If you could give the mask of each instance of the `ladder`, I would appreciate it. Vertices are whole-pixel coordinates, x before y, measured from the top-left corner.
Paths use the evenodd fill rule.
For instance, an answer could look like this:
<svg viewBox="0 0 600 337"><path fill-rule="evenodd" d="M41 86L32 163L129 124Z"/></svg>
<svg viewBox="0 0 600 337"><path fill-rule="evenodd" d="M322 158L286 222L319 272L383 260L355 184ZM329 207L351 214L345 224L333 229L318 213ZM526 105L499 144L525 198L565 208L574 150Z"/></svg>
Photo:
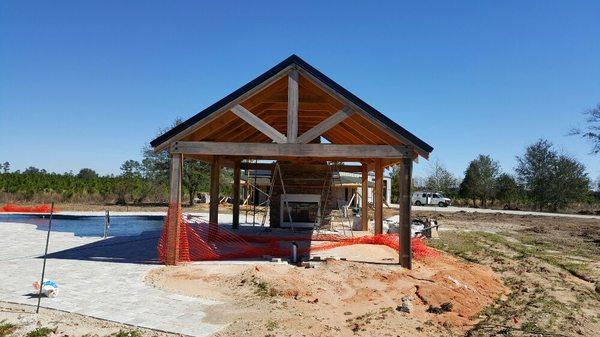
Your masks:
<svg viewBox="0 0 600 337"><path fill-rule="evenodd" d="M319 232L324 229L323 222L322 220L327 219L322 215L325 214L324 209L333 210L333 200L330 200L333 194L332 189L334 186L343 188L339 167L337 162L332 163L328 163L329 171L329 179L324 179L321 197L322 203L319 209L318 215L315 221L314 227ZM345 234L345 220L348 221L350 230L353 237L353 232L352 225L348 216L348 211L343 209L348 205L343 204L335 197L335 206L341 214L340 218L342 221L342 228L344 236ZM333 216L329 216L329 231L335 231L333 224Z"/></svg>
<svg viewBox="0 0 600 337"><path fill-rule="evenodd" d="M280 166L278 162L276 162L273 171L271 178L271 183L269 188L269 192L267 196L267 200L263 204L265 205L263 217L261 222L261 226L264 230L267 216L270 213L271 201L273 194L274 189L276 182L276 176L278 177L282 188L281 196L284 200L285 206L288 211L288 217L292 231L294 231L294 224L292 220L291 212L289 210L289 205L287 199L287 195L284 184Z"/></svg>

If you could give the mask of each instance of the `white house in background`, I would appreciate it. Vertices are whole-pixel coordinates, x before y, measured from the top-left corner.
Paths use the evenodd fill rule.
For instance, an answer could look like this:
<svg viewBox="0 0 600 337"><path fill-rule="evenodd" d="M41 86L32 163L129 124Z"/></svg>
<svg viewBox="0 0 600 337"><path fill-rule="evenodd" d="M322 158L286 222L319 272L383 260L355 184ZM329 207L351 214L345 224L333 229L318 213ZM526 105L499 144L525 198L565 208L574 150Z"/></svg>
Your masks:
<svg viewBox="0 0 600 337"><path fill-rule="evenodd" d="M347 202L352 201L352 206L358 207L361 203L361 173L340 172L340 186L336 188L336 195L339 200L343 200ZM384 174L383 181L383 197L384 203L388 205L391 204L391 177ZM368 177L368 202L373 204L374 200L373 196L374 190L375 173L371 172ZM352 200L352 196L356 194L356 197Z"/></svg>

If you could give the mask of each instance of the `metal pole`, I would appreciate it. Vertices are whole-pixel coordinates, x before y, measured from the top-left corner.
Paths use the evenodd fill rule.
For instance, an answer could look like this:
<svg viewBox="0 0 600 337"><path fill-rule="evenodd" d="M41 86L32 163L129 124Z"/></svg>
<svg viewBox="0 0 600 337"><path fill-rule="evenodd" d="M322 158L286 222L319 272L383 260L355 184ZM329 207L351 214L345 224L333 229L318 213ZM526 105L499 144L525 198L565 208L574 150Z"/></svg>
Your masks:
<svg viewBox="0 0 600 337"><path fill-rule="evenodd" d="M44 255L42 272L40 284L40 288L38 294L38 300L36 310L36 314L39 313L40 304L41 300L43 284L44 280L46 265L48 248L51 229L52 218L53 216L54 202L52 202L49 220L48 230L47 234L45 250Z"/></svg>
<svg viewBox="0 0 600 337"><path fill-rule="evenodd" d="M106 210L105 213L104 223L104 227L103 238L106 238L108 235L108 231L110 227L110 215L109 210Z"/></svg>

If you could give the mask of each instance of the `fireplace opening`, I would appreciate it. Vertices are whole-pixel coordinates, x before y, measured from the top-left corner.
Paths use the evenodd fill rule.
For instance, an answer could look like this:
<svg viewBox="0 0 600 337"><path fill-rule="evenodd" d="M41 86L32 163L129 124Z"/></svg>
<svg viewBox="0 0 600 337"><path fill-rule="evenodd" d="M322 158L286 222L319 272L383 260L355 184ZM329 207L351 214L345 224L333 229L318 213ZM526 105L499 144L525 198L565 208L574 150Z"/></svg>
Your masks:
<svg viewBox="0 0 600 337"><path fill-rule="evenodd" d="M284 205L284 212L283 217L289 221L289 217L288 215L290 209L291 211L291 217L294 222L309 222L314 223L317 219L319 204L316 202L288 202L287 208Z"/></svg>
<svg viewBox="0 0 600 337"><path fill-rule="evenodd" d="M315 224L319 224L320 206L320 195L300 194L289 194L287 195L282 195L280 209L280 219L281 227L313 227ZM290 215L291 217L292 223L290 223Z"/></svg>

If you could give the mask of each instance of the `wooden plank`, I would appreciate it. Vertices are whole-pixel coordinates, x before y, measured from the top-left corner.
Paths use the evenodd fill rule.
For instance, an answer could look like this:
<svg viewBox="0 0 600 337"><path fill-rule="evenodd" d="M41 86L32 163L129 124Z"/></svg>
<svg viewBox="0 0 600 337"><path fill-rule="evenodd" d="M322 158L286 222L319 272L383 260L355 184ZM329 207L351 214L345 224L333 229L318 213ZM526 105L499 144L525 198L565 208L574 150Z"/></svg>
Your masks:
<svg viewBox="0 0 600 337"><path fill-rule="evenodd" d="M231 111L258 130L270 138L274 141L278 143L283 143L287 142L287 138L282 134L270 125L268 124L241 105L237 105L232 107Z"/></svg>
<svg viewBox="0 0 600 337"><path fill-rule="evenodd" d="M362 171L361 182L361 195L362 193L361 200L361 230L366 231L368 230L368 224L369 220L368 211L368 173L367 164L363 163L361 167Z"/></svg>
<svg viewBox="0 0 600 337"><path fill-rule="evenodd" d="M254 157L303 157L326 158L397 158L412 157L413 150L409 147L398 145L350 145L328 144L297 144L283 143L279 144L269 143L244 143L222 142L185 142L181 141L174 143L171 149L171 153L175 153L209 155L220 155Z"/></svg>
<svg viewBox="0 0 600 337"><path fill-rule="evenodd" d="M375 218L375 234L383 234L383 168L382 163L380 159L375 161L375 185L374 196Z"/></svg>
<svg viewBox="0 0 600 337"><path fill-rule="evenodd" d="M351 115L352 111L347 107L337 112L303 134L298 137L297 143L305 144L320 136L324 133L332 128Z"/></svg>
<svg viewBox="0 0 600 337"><path fill-rule="evenodd" d="M399 182L399 231L399 242L400 246L399 259L400 264L405 268L412 269L411 229L411 202L410 197L411 191L412 169L412 158L403 158L401 165L400 163Z"/></svg>
<svg viewBox="0 0 600 337"><path fill-rule="evenodd" d="M299 104L298 81L298 70L292 70L288 76L288 95L287 118L287 143L296 143L296 140L298 132L298 110Z"/></svg>
<svg viewBox="0 0 600 337"><path fill-rule="evenodd" d="M232 210L233 216L233 220L232 225L233 229L239 229L239 222L240 190L241 160L236 160L234 163L234 167L233 174L234 172L233 181L233 206Z"/></svg>
<svg viewBox="0 0 600 337"><path fill-rule="evenodd" d="M236 99L222 107L205 118L195 123L186 129L166 140L154 148L154 153L159 153L175 141L179 140L188 135L196 131L201 126L217 118L229 110L234 106L252 97L285 76L290 70L291 66L289 66L279 72L272 77L268 79L246 92Z"/></svg>
<svg viewBox="0 0 600 337"><path fill-rule="evenodd" d="M218 230L218 223L219 197L219 182L221 167L221 158L218 156L214 156L211 167L210 193L209 216L209 240Z"/></svg>
<svg viewBox="0 0 600 337"><path fill-rule="evenodd" d="M358 132L346 122L351 118L347 118L341 122L337 125L322 135L326 138L330 136L335 137L339 137L341 135L350 141L345 144L356 144L379 145L387 145L387 143L379 143L373 142L373 140L366 135L361 132ZM333 141L333 143L338 143L337 141Z"/></svg>
<svg viewBox="0 0 600 337"><path fill-rule="evenodd" d="M183 160L183 154L175 154L171 156L170 174L169 195L169 205L174 212L170 212L168 215L166 232L167 239L166 264L169 265L176 265L179 260L179 238L180 232L178 214L181 207L181 183ZM173 204L177 209L179 210L173 209Z"/></svg>

